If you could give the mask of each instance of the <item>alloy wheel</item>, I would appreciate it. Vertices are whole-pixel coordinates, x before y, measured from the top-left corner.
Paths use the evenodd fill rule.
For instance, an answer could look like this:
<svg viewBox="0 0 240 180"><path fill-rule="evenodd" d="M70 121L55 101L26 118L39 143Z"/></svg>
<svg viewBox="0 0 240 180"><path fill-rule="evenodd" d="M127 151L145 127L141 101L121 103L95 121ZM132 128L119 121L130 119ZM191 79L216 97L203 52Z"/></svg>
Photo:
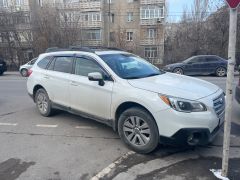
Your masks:
<svg viewBox="0 0 240 180"><path fill-rule="evenodd" d="M28 72L26 69L22 69L24 70L21 70L21 73L23 77L26 77Z"/></svg>
<svg viewBox="0 0 240 180"><path fill-rule="evenodd" d="M219 76L220 77L225 76L226 72L227 71L223 68L218 68L217 71L217 76Z"/></svg>
<svg viewBox="0 0 240 180"><path fill-rule="evenodd" d="M124 121L123 128L124 135L131 144L135 146L143 146L147 144L150 140L151 136L151 132L149 126L145 120L137 116L130 116Z"/></svg>
<svg viewBox="0 0 240 180"><path fill-rule="evenodd" d="M45 94L43 93L39 93L37 97L37 105L41 113L46 113L47 112L48 104L48 100Z"/></svg>
<svg viewBox="0 0 240 180"><path fill-rule="evenodd" d="M179 74L183 75L181 74L183 74L183 70L180 68L176 68L174 71L174 73Z"/></svg>

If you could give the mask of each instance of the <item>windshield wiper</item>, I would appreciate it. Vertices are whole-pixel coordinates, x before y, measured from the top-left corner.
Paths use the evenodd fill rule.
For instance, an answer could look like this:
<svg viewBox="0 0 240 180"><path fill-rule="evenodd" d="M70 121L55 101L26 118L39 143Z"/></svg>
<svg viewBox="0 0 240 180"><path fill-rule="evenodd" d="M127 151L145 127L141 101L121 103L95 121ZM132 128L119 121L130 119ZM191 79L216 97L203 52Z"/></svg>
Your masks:
<svg viewBox="0 0 240 180"><path fill-rule="evenodd" d="M146 76L143 77L145 78L146 77L150 77L160 75L160 73L153 73L151 74L150 74Z"/></svg>
<svg viewBox="0 0 240 180"><path fill-rule="evenodd" d="M134 76L136 77L132 76L134 77L126 77L123 79L139 79L144 77Z"/></svg>

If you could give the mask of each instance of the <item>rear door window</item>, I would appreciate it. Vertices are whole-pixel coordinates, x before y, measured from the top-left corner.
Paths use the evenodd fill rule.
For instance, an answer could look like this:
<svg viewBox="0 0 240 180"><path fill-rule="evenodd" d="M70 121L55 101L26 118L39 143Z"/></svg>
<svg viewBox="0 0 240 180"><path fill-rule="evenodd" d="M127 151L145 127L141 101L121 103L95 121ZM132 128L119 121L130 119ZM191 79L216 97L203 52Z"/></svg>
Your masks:
<svg viewBox="0 0 240 180"><path fill-rule="evenodd" d="M60 57L55 57L55 61L53 69L55 71L66 73L71 73L72 69L72 67L73 57L69 56L66 57L62 56Z"/></svg>

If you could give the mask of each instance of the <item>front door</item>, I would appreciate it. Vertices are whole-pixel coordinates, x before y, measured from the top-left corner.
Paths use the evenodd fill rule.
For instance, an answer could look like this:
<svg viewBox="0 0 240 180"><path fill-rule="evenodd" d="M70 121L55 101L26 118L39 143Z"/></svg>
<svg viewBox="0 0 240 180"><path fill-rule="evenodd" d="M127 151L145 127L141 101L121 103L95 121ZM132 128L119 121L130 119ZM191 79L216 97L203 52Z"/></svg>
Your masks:
<svg viewBox="0 0 240 180"><path fill-rule="evenodd" d="M90 81L88 78L88 74L94 72L98 72L102 73L105 78L106 73L100 65L93 59L89 57L85 56L75 57L75 68L74 72L71 76L70 87L70 94L71 108L80 112L89 114L98 117L105 119L109 119L111 106L112 97L113 81L109 80L105 80L105 85L101 86L95 81Z"/></svg>

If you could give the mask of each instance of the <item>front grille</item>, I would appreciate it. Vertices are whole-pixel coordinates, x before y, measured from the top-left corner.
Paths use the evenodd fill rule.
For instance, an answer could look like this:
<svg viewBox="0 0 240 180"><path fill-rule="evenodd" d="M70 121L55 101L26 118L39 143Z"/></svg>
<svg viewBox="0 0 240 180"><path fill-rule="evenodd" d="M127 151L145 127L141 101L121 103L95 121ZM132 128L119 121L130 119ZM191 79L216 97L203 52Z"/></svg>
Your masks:
<svg viewBox="0 0 240 180"><path fill-rule="evenodd" d="M218 117L219 117L224 113L225 109L225 98L224 94L221 94L221 95L214 99L213 102L213 107Z"/></svg>

